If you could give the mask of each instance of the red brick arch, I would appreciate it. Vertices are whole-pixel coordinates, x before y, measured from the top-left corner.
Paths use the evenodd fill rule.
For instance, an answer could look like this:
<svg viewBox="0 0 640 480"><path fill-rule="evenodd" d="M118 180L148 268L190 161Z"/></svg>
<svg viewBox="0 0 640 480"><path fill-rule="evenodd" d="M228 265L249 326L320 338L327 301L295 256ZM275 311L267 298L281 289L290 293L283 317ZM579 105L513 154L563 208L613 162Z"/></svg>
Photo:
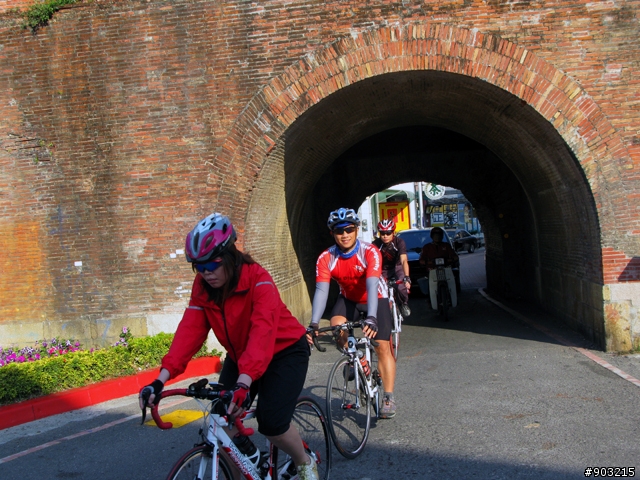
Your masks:
<svg viewBox="0 0 640 480"><path fill-rule="evenodd" d="M614 293L607 293L610 285L637 279L635 270L624 270L634 259L614 248L617 225L632 225L635 232L637 222L620 186L633 167L632 157L619 134L590 95L577 82L531 51L508 40L472 29L426 22L396 24L355 32L301 58L268 83L249 103L238 118L219 152L217 164L231 166L210 181L220 208L245 214L234 220L242 232L247 225L248 248L270 269L289 303L296 303L295 311L308 313L309 307L302 294L304 283L294 260L279 252L290 251L291 240L286 218L289 200L282 198L273 202L262 190L276 196L280 179L274 172L283 164L287 129L315 105L343 88L374 77L392 73L427 71L457 74L482 81L512 94L530 106L552 125L574 154L582 169L597 210L599 238L587 239L591 245L602 245L601 266L601 277L593 280L593 298L584 301L593 303L598 311L599 298L605 298L602 318L597 313L586 321L576 318L582 329L608 349L628 350L634 340L627 323L618 321L618 310L628 303L612 304ZM274 234L282 239L276 247L250 241ZM574 317L576 313L560 307L560 314ZM628 291L614 294L627 298ZM596 291L603 283L605 287L602 292Z"/></svg>
<svg viewBox="0 0 640 480"><path fill-rule="evenodd" d="M602 214L608 200L599 197L604 187L601 182L608 182L618 177L619 170L632 164L626 147L596 103L579 84L533 52L497 36L461 27L424 22L397 24L358 32L338 40L300 59L268 83L249 103L229 134L219 154L221 164L233 165L225 175L209 179L218 188L218 204L239 206L248 204L250 192L267 157L287 128L309 108L343 87L380 74L417 70L432 70L459 74L483 80L513 94L529 104L552 124L572 150L580 163ZM249 192L238 197L238 191Z"/></svg>

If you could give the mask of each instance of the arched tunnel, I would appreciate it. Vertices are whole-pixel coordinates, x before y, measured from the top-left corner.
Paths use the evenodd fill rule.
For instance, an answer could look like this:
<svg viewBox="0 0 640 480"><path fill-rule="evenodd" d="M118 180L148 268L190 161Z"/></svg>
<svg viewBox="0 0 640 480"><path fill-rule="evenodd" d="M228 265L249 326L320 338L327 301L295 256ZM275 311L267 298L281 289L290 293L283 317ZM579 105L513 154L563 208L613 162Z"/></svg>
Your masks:
<svg viewBox="0 0 640 480"><path fill-rule="evenodd" d="M485 232L487 287L495 295L534 302L598 343L603 340L602 267L599 226L595 202L583 170L564 140L548 121L523 100L489 83L463 75L433 71L410 71L376 76L344 87L310 108L286 130L271 163L284 171L284 196L278 200L274 189L283 188L269 174L269 160L263 172L264 178L249 210L247 224L263 225L275 221L278 226L263 227L283 233L272 267L281 272L299 269L310 297L313 293L315 259L332 241L325 224L328 212L341 206L357 208L367 196L397 183L422 180L459 188L474 205ZM292 246L296 257L283 253Z"/></svg>

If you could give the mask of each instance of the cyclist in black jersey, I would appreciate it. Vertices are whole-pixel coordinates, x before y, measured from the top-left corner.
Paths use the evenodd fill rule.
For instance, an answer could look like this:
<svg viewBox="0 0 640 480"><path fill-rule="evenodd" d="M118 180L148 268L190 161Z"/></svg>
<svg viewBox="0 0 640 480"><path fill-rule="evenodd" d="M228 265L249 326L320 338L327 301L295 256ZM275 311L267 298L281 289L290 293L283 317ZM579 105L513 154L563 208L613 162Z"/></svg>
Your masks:
<svg viewBox="0 0 640 480"><path fill-rule="evenodd" d="M377 226L379 235L372 243L380 249L382 257L383 265L382 273L385 278L394 278L404 281L398 287L398 303L403 317L408 317L411 313L408 303L411 282L405 241L394 234L396 225L393 219L389 219L380 221Z"/></svg>

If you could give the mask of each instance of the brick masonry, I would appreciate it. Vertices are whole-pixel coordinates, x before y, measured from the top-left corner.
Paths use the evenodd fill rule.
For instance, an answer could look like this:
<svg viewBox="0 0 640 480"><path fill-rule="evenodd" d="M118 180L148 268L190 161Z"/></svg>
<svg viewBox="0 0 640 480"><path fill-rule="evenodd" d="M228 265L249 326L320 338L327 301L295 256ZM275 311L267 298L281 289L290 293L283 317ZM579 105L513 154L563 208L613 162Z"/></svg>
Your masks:
<svg viewBox="0 0 640 480"><path fill-rule="evenodd" d="M95 343L110 341L124 324L140 334L176 323L188 297L192 276L180 253L184 235L197 219L216 209L230 214L238 228L243 246L271 271L287 302L301 319L308 317L314 258L328 241L322 222L331 207L358 204L367 195L398 180L434 180L460 187L479 210L487 238L487 282L496 294L533 299L610 350L627 350L640 343L637 309L640 299L638 188L640 153L638 1L454 1L450 2L334 1L261 2L163 1L101 1L58 12L51 23L34 34L19 28L19 20L5 9L0 30L0 242L5 252L0 271L0 333L3 345L69 333ZM423 139L413 150L407 138Z"/></svg>

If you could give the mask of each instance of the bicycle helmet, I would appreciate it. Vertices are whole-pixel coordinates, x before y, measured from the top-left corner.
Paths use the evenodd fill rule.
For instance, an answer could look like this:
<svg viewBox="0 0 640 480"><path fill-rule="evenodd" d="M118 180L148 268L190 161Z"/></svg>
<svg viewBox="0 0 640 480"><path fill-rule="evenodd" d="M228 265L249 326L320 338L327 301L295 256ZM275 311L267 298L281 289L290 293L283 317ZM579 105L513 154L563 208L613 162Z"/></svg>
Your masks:
<svg viewBox="0 0 640 480"><path fill-rule="evenodd" d="M194 228L186 237L185 253L187 261L193 263L202 263L207 262L219 256L230 246L236 241L236 233L228 217L222 215L218 213L213 213L204 219L198 222Z"/></svg>
<svg viewBox="0 0 640 480"><path fill-rule="evenodd" d="M383 220L378 223L377 228L380 233L382 231L387 232L391 232L395 231L396 227L396 225L393 219L386 219L388 220Z"/></svg>
<svg viewBox="0 0 640 480"><path fill-rule="evenodd" d="M430 237L433 239L434 232L435 233L439 233L442 237L444 240L444 231L442 228L438 227L433 227L430 233Z"/></svg>
<svg viewBox="0 0 640 480"><path fill-rule="evenodd" d="M360 220L355 210L346 208L340 208L340 209L333 211L330 213L327 221L327 225L330 230L332 230L336 227L343 227L349 224L352 224L358 226L360 225Z"/></svg>

